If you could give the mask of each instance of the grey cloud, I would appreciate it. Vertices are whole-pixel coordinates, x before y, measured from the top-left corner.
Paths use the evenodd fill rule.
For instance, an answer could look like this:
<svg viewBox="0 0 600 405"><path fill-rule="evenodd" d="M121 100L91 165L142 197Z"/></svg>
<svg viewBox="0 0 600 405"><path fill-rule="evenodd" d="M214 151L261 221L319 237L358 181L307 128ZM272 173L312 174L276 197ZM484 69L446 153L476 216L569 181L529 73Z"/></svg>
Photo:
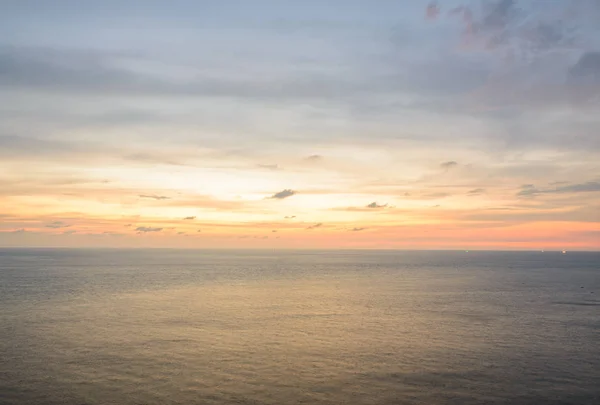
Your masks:
<svg viewBox="0 0 600 405"><path fill-rule="evenodd" d="M355 232L357 232L362 231L368 229L364 227L355 227L350 230L350 231Z"/></svg>
<svg viewBox="0 0 600 405"><path fill-rule="evenodd" d="M28 232L23 228L20 228L22 229L18 229L10 232L8 233L16 234Z"/></svg>
<svg viewBox="0 0 600 405"><path fill-rule="evenodd" d="M440 166L444 169L448 169L456 167L459 164L455 161L447 161L440 164Z"/></svg>
<svg viewBox="0 0 600 405"><path fill-rule="evenodd" d="M56 229L70 227L71 225L66 223L62 221L55 221L51 223L46 225L45 227L50 228Z"/></svg>
<svg viewBox="0 0 600 405"><path fill-rule="evenodd" d="M572 79L574 79L583 84L600 84L600 52L588 52L583 54L575 65L570 70L570 75Z"/></svg>
<svg viewBox="0 0 600 405"><path fill-rule="evenodd" d="M72 148L72 145L61 142L53 141L47 141L34 138L10 135L0 135L0 152L7 152L11 154L18 152L29 152L33 150L37 150L54 153L62 151L66 148Z"/></svg>
<svg viewBox="0 0 600 405"><path fill-rule="evenodd" d="M213 76L191 79L186 83L177 83L142 72L135 72L117 68L121 55L109 53L77 51L61 51L49 49L9 48L0 48L0 85L64 93L131 96L217 97L285 101L301 101L307 99L340 102L364 110L364 103L369 104L371 97L384 94L391 95L402 91L450 94L470 89L481 83L488 74L479 67L473 70L473 65L457 58L446 60L431 71L431 61L373 61L375 70L391 70L387 74L365 75L359 72L343 74L330 74L301 71L275 79L237 78ZM408 72L399 72L397 66L400 62L408 66ZM383 106L378 105L375 111L381 111ZM407 107L403 104L392 108ZM142 64L148 61L139 59Z"/></svg>
<svg viewBox="0 0 600 405"><path fill-rule="evenodd" d="M376 202L372 202L366 206L366 208L377 209L384 208L388 206L388 204L379 204Z"/></svg>
<svg viewBox="0 0 600 405"><path fill-rule="evenodd" d="M76 232L76 230L67 230L65 231L61 234L68 235L75 234Z"/></svg>
<svg viewBox="0 0 600 405"><path fill-rule="evenodd" d="M310 161L318 161L323 160L323 156L316 154L312 155L311 155L305 158L305 160Z"/></svg>
<svg viewBox="0 0 600 405"><path fill-rule="evenodd" d="M294 215L292 216L285 216L284 219L293 219L297 217Z"/></svg>
<svg viewBox="0 0 600 405"><path fill-rule="evenodd" d="M50 49L5 47L0 50L0 84L15 87L35 88L41 90L74 93L88 93L125 95L199 96L283 99L328 98L370 91L366 84L327 75L318 75L311 73L287 79L254 79L250 80L212 77L204 77L200 80L183 83L176 83L144 73L115 68L115 62L124 56L116 53L83 51L69 51ZM127 55L130 59L135 55Z"/></svg>
<svg viewBox="0 0 600 405"><path fill-rule="evenodd" d="M513 6L515 5L515 0L500 0L495 4L491 4L489 13L484 17L482 23L483 27L500 29L505 27L511 18L515 16L515 10Z"/></svg>
<svg viewBox="0 0 600 405"><path fill-rule="evenodd" d="M159 200L166 200L171 199L171 197L159 195L137 195L141 198Z"/></svg>
<svg viewBox="0 0 600 405"><path fill-rule="evenodd" d="M473 0L453 9L448 13L461 19L463 27L462 38L464 42L464 50L482 51L499 63L487 64L484 69L488 78L480 78L476 90L468 96L470 105L485 106L491 109L526 104L541 109L548 108L555 104L570 104L590 101L594 98L580 93L588 90L574 88L571 84L584 83L600 83L598 75L594 73L597 63L592 47L598 34L598 7L596 6L596 17L591 17L592 1L553 1ZM440 66L440 72L433 77L445 77L451 82L462 84L474 77L463 68L468 57L462 52L463 69L456 72L441 70L446 67L445 61ZM587 48L588 53L569 71L573 54Z"/></svg>
<svg viewBox="0 0 600 405"><path fill-rule="evenodd" d="M426 18L429 19L436 19L440 13L440 9L437 3L437 2L434 1L429 3L426 9Z"/></svg>
<svg viewBox="0 0 600 405"><path fill-rule="evenodd" d="M312 225L306 228L308 230L310 230L318 228L322 226L324 224L320 223L318 223L313 225Z"/></svg>
<svg viewBox="0 0 600 405"><path fill-rule="evenodd" d="M516 0L506 0L484 1L479 0L474 4L460 6L450 10L450 15L460 15L464 28L463 38L472 45L474 41L478 41L483 48L489 50L501 47L513 54L517 53L522 57L535 57L537 54L556 47L572 45L576 36L580 31L575 23L565 18L571 5L567 1L561 8L558 1L553 4L543 3L524 5L518 4ZM544 8L553 8L554 16L549 18L549 13L545 13L547 18L540 17L545 12ZM580 10L585 5L579 3Z"/></svg>
<svg viewBox="0 0 600 405"><path fill-rule="evenodd" d="M178 235L182 235L187 234L183 231L181 231L177 232Z"/></svg>
<svg viewBox="0 0 600 405"><path fill-rule="evenodd" d="M148 227L140 226L142 227L137 227L135 230L139 232L147 233L148 232L159 232L163 230L163 228L161 227Z"/></svg>
<svg viewBox="0 0 600 405"><path fill-rule="evenodd" d="M187 216L189 217L184 217L183 220L192 220L196 219L196 216Z"/></svg>
<svg viewBox="0 0 600 405"><path fill-rule="evenodd" d="M530 196L542 194L553 194L576 193L600 192L600 182L596 181L591 181L585 183L565 185L553 188L540 189L531 184L527 184L522 186L520 191L516 194L519 196Z"/></svg>
<svg viewBox="0 0 600 405"><path fill-rule="evenodd" d="M600 182L593 181L591 182L585 182L587 183L569 185L558 187L553 192L564 193L568 193L572 192L576 193L581 192L600 192Z"/></svg>
<svg viewBox="0 0 600 405"><path fill-rule="evenodd" d="M482 188L476 188L476 189L469 190L467 194L470 195L476 195L480 194L485 193L486 190Z"/></svg>
<svg viewBox="0 0 600 405"><path fill-rule="evenodd" d="M284 199L292 196L296 194L296 191L295 191L291 189L285 189L272 195L269 199Z"/></svg>
<svg viewBox="0 0 600 405"><path fill-rule="evenodd" d="M103 154L110 151L106 146L95 142L69 141L70 142L54 139L42 139L35 137L22 135L4 134L0 134L0 158L7 159L27 157L45 158L69 156L71 159L74 155L84 159L89 159L103 156Z"/></svg>

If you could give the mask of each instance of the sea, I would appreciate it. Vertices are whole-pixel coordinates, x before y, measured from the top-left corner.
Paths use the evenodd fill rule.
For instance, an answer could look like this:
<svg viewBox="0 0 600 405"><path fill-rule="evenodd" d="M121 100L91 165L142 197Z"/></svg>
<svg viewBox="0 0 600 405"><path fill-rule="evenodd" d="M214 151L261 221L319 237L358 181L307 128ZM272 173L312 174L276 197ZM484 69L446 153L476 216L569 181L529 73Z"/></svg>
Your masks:
<svg viewBox="0 0 600 405"><path fill-rule="evenodd" d="M0 403L17 405L170 404L423 404L600 405L600 252L377 251L371 250L236 250L0 249Z"/></svg>

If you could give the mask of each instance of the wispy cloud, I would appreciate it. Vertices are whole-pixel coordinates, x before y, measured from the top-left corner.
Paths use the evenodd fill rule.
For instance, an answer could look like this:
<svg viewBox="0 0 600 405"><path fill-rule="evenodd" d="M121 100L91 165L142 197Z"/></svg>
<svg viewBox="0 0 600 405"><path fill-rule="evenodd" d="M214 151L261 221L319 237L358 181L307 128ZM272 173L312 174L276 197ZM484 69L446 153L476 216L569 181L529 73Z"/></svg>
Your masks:
<svg viewBox="0 0 600 405"><path fill-rule="evenodd" d="M267 198L272 199L284 199L292 196L296 194L296 191L295 191L291 189L285 189L281 191L276 193L269 197Z"/></svg>
<svg viewBox="0 0 600 405"><path fill-rule="evenodd" d="M372 202L366 206L366 208L373 209L378 209L385 208L389 205L387 203L385 204L379 204L376 202Z"/></svg>
<svg viewBox="0 0 600 405"><path fill-rule="evenodd" d="M352 232L357 232L362 231L367 229L369 228L363 227L355 227L349 230Z"/></svg>
<svg viewBox="0 0 600 405"><path fill-rule="evenodd" d="M186 216L188 217L184 217L183 220L192 220L196 219L196 216Z"/></svg>
<svg viewBox="0 0 600 405"><path fill-rule="evenodd" d="M582 55L578 61L570 70L570 74L572 78L576 79L576 82L581 84L596 85L600 84L600 52L587 52Z"/></svg>
<svg viewBox="0 0 600 405"><path fill-rule="evenodd" d="M578 193L583 193L600 192L600 182L594 181L584 183L576 184L572 184L551 188L546 188L540 189L531 184L527 184L522 186L520 191L516 194L519 196L531 196L541 194L555 194Z"/></svg>
<svg viewBox="0 0 600 405"><path fill-rule="evenodd" d="M485 193L486 190L482 188L477 188L475 189L469 190L467 194L473 196L473 195L477 195Z"/></svg>
<svg viewBox="0 0 600 405"><path fill-rule="evenodd" d="M459 164L455 161L447 161L440 164L440 167L447 170L448 169L450 169L455 167Z"/></svg>
<svg viewBox="0 0 600 405"><path fill-rule="evenodd" d="M140 226L142 227L137 227L135 230L139 232L145 233L152 232L159 232L163 230L163 228L161 227L148 227Z"/></svg>
<svg viewBox="0 0 600 405"><path fill-rule="evenodd" d="M324 225L321 223L317 223L315 224L310 226L305 229L310 230L318 228Z"/></svg>
<svg viewBox="0 0 600 405"><path fill-rule="evenodd" d="M437 2L430 2L426 9L426 18L429 19L436 19L438 16L440 12L439 6L438 6Z"/></svg>
<svg viewBox="0 0 600 405"><path fill-rule="evenodd" d="M141 198L157 200L167 200L171 199L171 197L160 195L151 195L139 194L141 195L137 195Z"/></svg>
<svg viewBox="0 0 600 405"><path fill-rule="evenodd" d="M56 229L70 227L71 225L66 223L62 221L55 221L51 223L44 226L50 228Z"/></svg>
<svg viewBox="0 0 600 405"><path fill-rule="evenodd" d="M257 167L262 169L273 170L280 170L281 168L276 164L258 164Z"/></svg>

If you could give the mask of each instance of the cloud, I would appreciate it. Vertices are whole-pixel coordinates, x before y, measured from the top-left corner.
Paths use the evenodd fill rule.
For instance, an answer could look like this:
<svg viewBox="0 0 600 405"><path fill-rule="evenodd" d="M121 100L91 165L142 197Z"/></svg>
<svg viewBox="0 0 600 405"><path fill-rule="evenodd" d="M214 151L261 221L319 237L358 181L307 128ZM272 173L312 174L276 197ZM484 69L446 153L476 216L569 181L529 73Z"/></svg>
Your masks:
<svg viewBox="0 0 600 405"><path fill-rule="evenodd" d="M312 155L311 155L305 158L305 160L314 162L323 160L325 158L321 155L316 154Z"/></svg>
<svg viewBox="0 0 600 405"><path fill-rule="evenodd" d="M148 227L140 226L142 227L137 227L135 230L139 232L147 233L148 232L159 232L163 230L163 228L161 227Z"/></svg>
<svg viewBox="0 0 600 405"><path fill-rule="evenodd" d="M511 223L528 223L534 221L557 221L561 222L570 221L574 222L597 223L600 219L600 206L596 204L586 206L567 208L562 207L558 209L542 210L535 210L524 208L520 209L514 208L509 209L499 208L480 210L468 210L458 218L462 221L471 221L488 223L492 222L504 226L510 226Z"/></svg>
<svg viewBox="0 0 600 405"><path fill-rule="evenodd" d="M596 59L600 9L596 0L564 1L469 0L447 12L449 16L460 21L462 32L457 32L462 40L461 52L457 54L451 51L461 62L458 70L454 72L446 68L452 59L446 54L435 77L441 77L464 86L468 82L473 84L465 100L472 108L494 110L503 107L528 105L537 109L547 109L556 104L572 104L592 101L599 92L572 85L580 83L600 84L598 77L594 72L598 63ZM475 76L469 74L466 67L476 65L472 57L475 53L488 59L489 63L483 67L483 75L474 80ZM580 62L570 69L574 57L582 54ZM458 98L454 98L454 106Z"/></svg>
<svg viewBox="0 0 600 405"><path fill-rule="evenodd" d="M183 220L192 220L196 219L196 216L186 216L188 217L184 217Z"/></svg>
<svg viewBox="0 0 600 405"><path fill-rule="evenodd" d="M183 231L182 231L177 232L178 235L183 235L187 233Z"/></svg>
<svg viewBox="0 0 600 405"><path fill-rule="evenodd" d="M297 217L294 215L292 216L285 216L284 219L293 219Z"/></svg>
<svg viewBox="0 0 600 405"><path fill-rule="evenodd" d="M225 211L241 210L249 208L247 202L242 200L234 200L230 201L226 200L219 200L207 195L192 195L187 197L181 197L164 203L164 206L179 207L191 207L195 209Z"/></svg>
<svg viewBox="0 0 600 405"><path fill-rule="evenodd" d="M171 197L159 195L139 195L140 198L150 199L159 200L167 200L171 199Z"/></svg>
<svg viewBox="0 0 600 405"><path fill-rule="evenodd" d="M441 192L435 192L433 193L426 193L419 196L419 199L437 199L449 197L450 195L449 193Z"/></svg>
<svg viewBox="0 0 600 405"><path fill-rule="evenodd" d="M553 2L544 2L524 4L524 1L517 4L517 0L507 0L483 1L479 0L477 5L464 5L453 8L448 13L452 16L459 16L463 25L463 39L468 46L488 50L496 50L500 48L514 55L521 51L521 57L534 57L541 52L553 47L570 45L579 31L577 25L573 23L569 24L567 16L571 2Z"/></svg>
<svg viewBox="0 0 600 405"><path fill-rule="evenodd" d="M280 170L281 168L276 164L259 164L256 166L263 169L274 170Z"/></svg>
<svg viewBox="0 0 600 405"><path fill-rule="evenodd" d="M219 76L211 75L195 78L190 78L186 81L173 81L143 69L139 71L119 67L118 62L124 57L143 65L149 62L156 62L132 54L126 55L113 52L70 50L59 50L50 48L4 47L0 49L0 84L16 88L42 89L46 91L73 94L120 95L135 96L185 96L237 98L267 100L329 99L333 97L364 93L365 89L362 83L356 83L331 74L308 72L290 77L248 78L243 75L233 78L227 75Z"/></svg>
<svg viewBox="0 0 600 405"><path fill-rule="evenodd" d="M477 195L485 193L486 190L482 188L477 188L475 189L469 190L467 194L470 195Z"/></svg>
<svg viewBox="0 0 600 405"><path fill-rule="evenodd" d="M361 227L355 227L350 230L352 232L357 232L362 231L367 229L369 228Z"/></svg>
<svg viewBox="0 0 600 405"><path fill-rule="evenodd" d="M438 16L440 12L439 6L438 6L437 2L430 2L426 9L426 18L429 19L436 19Z"/></svg>
<svg viewBox="0 0 600 405"><path fill-rule="evenodd" d="M68 235L75 234L76 232L76 230L67 230L65 231L61 234Z"/></svg>
<svg viewBox="0 0 600 405"><path fill-rule="evenodd" d="M62 221L55 221L51 223L44 226L50 228L56 229L70 227L71 225L66 223Z"/></svg>
<svg viewBox="0 0 600 405"><path fill-rule="evenodd" d="M103 235L116 237L123 236L125 235L122 233L106 231L101 234Z"/></svg>
<svg viewBox="0 0 600 405"><path fill-rule="evenodd" d="M378 204L377 202L373 202L369 204L365 207L367 208L374 209L378 209L385 208L389 205L387 203L385 204Z"/></svg>
<svg viewBox="0 0 600 405"><path fill-rule="evenodd" d="M292 196L296 194L296 191L295 191L291 189L285 189L281 191L274 194L270 197L267 198L271 199L284 199Z"/></svg>
<svg viewBox="0 0 600 405"><path fill-rule="evenodd" d="M310 226L305 229L310 230L318 228L322 226L324 224L320 223L316 223L316 224Z"/></svg>
<svg viewBox="0 0 600 405"><path fill-rule="evenodd" d="M28 232L23 228L15 230L9 232L9 233L14 234L18 234Z"/></svg>
<svg viewBox="0 0 600 405"><path fill-rule="evenodd" d="M585 52L580 58L576 64L572 66L569 72L571 78L576 80L576 83L587 84L600 84L600 52Z"/></svg>
<svg viewBox="0 0 600 405"><path fill-rule="evenodd" d="M279 232L277 230L273 230L270 232L274 233Z"/></svg>
<svg viewBox="0 0 600 405"><path fill-rule="evenodd" d="M195 232L203 232L201 231L203 230L199 229Z"/></svg>
<svg viewBox="0 0 600 405"><path fill-rule="evenodd" d="M447 170L448 169L450 169L455 167L459 164L455 161L447 161L440 164L440 167Z"/></svg>
<svg viewBox="0 0 600 405"><path fill-rule="evenodd" d="M575 184L565 185L552 188L540 189L531 184L527 184L522 186L520 191L517 194L517 196L530 196L542 194L555 194L578 193L596 192L600 192L600 182L596 181L590 181L590 182Z"/></svg>
<svg viewBox="0 0 600 405"><path fill-rule="evenodd" d="M0 156L7 158L15 156L61 156L70 155L74 153L83 154L89 154L92 150L87 150L77 143L71 142L67 142L56 140L45 140L31 137L2 134L0 137ZM1 63L0 68L1 71Z"/></svg>

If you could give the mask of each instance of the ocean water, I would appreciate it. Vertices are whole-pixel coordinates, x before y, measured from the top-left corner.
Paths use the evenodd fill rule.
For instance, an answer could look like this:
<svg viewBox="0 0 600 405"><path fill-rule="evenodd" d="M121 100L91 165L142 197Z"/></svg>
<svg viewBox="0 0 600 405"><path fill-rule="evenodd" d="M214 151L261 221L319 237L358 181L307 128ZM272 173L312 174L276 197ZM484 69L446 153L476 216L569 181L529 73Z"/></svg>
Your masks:
<svg viewBox="0 0 600 405"><path fill-rule="evenodd" d="M508 252L285 251L229 251L0 249L0 404L50 404L416 404L600 404L600 253Z"/></svg>

